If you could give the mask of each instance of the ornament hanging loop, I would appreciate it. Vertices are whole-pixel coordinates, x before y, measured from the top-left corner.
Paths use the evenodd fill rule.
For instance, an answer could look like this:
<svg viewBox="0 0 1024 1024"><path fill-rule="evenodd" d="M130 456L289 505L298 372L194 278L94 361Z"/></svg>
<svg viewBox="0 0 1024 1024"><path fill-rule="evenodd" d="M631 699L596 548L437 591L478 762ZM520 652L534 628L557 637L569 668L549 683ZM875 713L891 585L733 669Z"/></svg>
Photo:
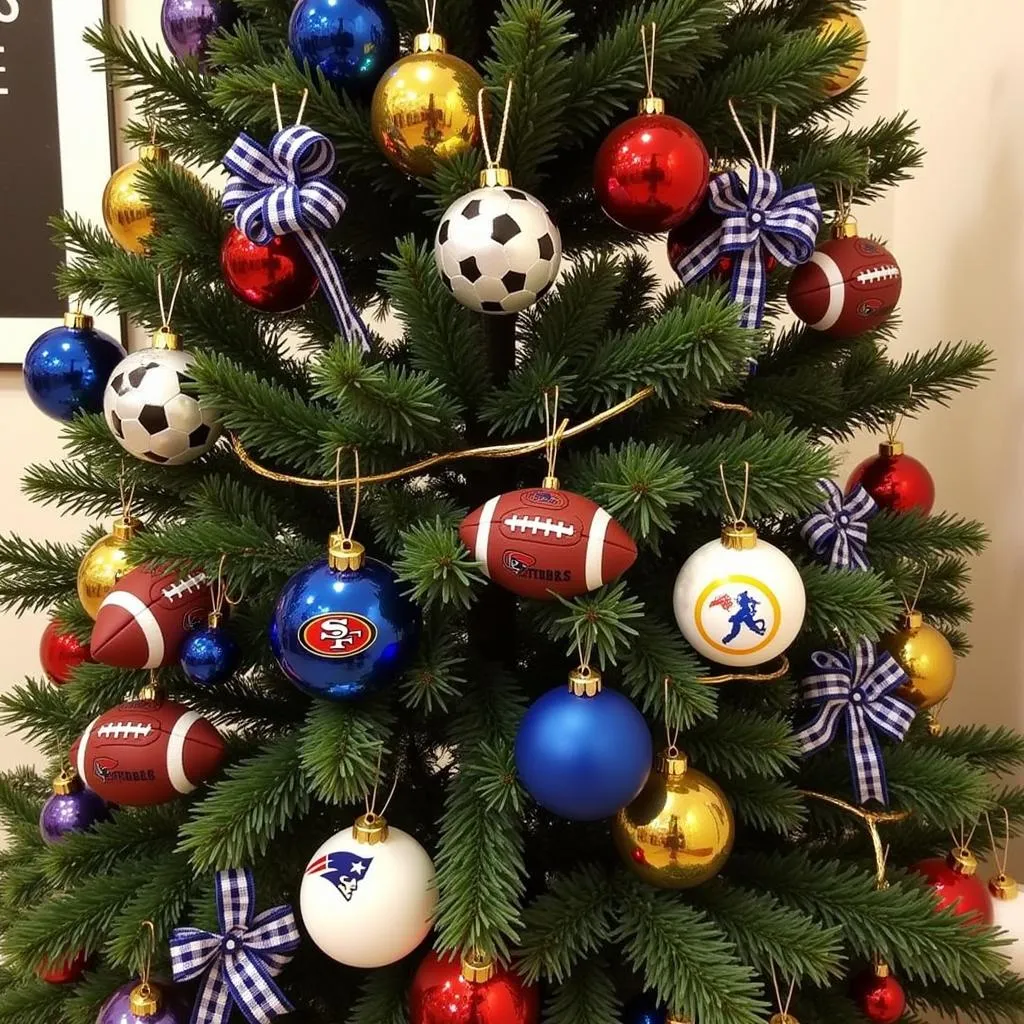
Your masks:
<svg viewBox="0 0 1024 1024"><path fill-rule="evenodd" d="M1000 853L993 830L989 813L985 811L985 818L991 844L991 848L996 858L997 875L989 882L990 890L996 895L1006 899L1008 893L1017 891L1017 883L1007 873L1010 840L1011 834L1009 809L1005 806L999 807L1003 814L1004 824L1004 841Z"/></svg>
<svg viewBox="0 0 1024 1024"><path fill-rule="evenodd" d="M162 1004L159 990L153 987L150 981L152 961L156 946L155 928L152 921L147 920L142 922L140 931L148 931L148 940L145 945L140 962L140 983L131 990L130 997L130 1010L134 1016L143 1018L155 1015L160 1011Z"/></svg>
<svg viewBox="0 0 1024 1024"><path fill-rule="evenodd" d="M158 305L161 318L161 326L158 334L172 334L171 327L171 321L183 278L183 268L179 268L169 307L165 308L162 283L162 274L158 273L156 282L157 288Z"/></svg>
<svg viewBox="0 0 1024 1024"><path fill-rule="evenodd" d="M556 490L560 488L560 482L556 474L556 464L558 452L561 442L568 427L568 418L558 423L559 388L556 384L552 396L549 401L550 392L544 391L545 431L546 438L545 453L547 465L547 472L542 485L545 489Z"/></svg>
<svg viewBox="0 0 1024 1024"><path fill-rule="evenodd" d="M640 31L643 50L644 66L647 95L639 102L639 113L643 115L661 115L665 113L665 100L654 95L655 52L657 23L652 21L650 46L648 49L646 25L641 25Z"/></svg>
<svg viewBox="0 0 1024 1024"><path fill-rule="evenodd" d="M723 492L728 510L732 519L732 525L734 530L744 530L747 526L745 519L749 495L750 465L748 461L744 461L744 485L740 509L738 515L732 500L726 479L724 463L719 463L719 471Z"/></svg>
<svg viewBox="0 0 1024 1024"><path fill-rule="evenodd" d="M358 448L352 448L355 470L353 507L348 529L345 526L342 498L342 484L340 470L341 455L344 449L340 447L336 450L335 465L335 489L338 529L329 536L328 560L331 567L340 571L352 571L361 569L365 561L365 547L353 539L359 512L361 493L361 480L359 454Z"/></svg>
<svg viewBox="0 0 1024 1024"><path fill-rule="evenodd" d="M510 79L506 88L505 102L498 142L496 151L492 154L486 126L484 103L484 95L488 91L487 87L478 91L477 100L479 120L481 128L481 139L485 153L486 167L481 174L481 186L508 186L511 182L511 177L506 169L500 165L504 151L510 115L514 79Z"/></svg>
<svg viewBox="0 0 1024 1024"><path fill-rule="evenodd" d="M671 676L666 675L663 680L665 725L667 746L665 753L666 758L676 758L680 756L680 751L678 745L679 735L681 731L681 725L677 722L674 728L670 722L670 689L672 681Z"/></svg>
<svg viewBox="0 0 1024 1024"><path fill-rule="evenodd" d="M771 170L774 158L775 145L777 133L777 106L773 105L772 109L770 129L767 149L765 145L764 124L759 107L758 114L758 132L760 154L755 150L752 142L740 118L733 99L729 98L728 105L731 115L750 156L752 164L767 171Z"/></svg>
<svg viewBox="0 0 1024 1024"><path fill-rule="evenodd" d="M272 94L278 132L282 131L284 127L280 98L278 87L276 81L272 85ZM303 92L295 122L295 125L301 125L309 96L309 91L307 87Z"/></svg>
<svg viewBox="0 0 1024 1024"><path fill-rule="evenodd" d="M365 798L365 813L358 818L354 826L354 834L359 841L369 843L384 842L388 837L388 828L385 815L397 788L398 780L396 771L391 789L381 809L377 811L376 806L383 754L383 742L378 746L378 754L372 790Z"/></svg>
<svg viewBox="0 0 1024 1024"><path fill-rule="evenodd" d="M796 978L792 978L785 1003L782 999L774 961L770 962L771 976L776 1002L779 1013L772 1016L770 1024L798 1024L790 1015L789 1011L795 990Z"/></svg>

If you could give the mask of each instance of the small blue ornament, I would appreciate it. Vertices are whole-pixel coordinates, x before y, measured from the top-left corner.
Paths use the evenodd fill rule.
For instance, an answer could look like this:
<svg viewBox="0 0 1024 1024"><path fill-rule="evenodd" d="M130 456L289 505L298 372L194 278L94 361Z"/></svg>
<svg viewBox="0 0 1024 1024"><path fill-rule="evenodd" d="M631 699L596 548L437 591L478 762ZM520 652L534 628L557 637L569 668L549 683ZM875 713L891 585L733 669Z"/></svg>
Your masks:
<svg viewBox="0 0 1024 1024"><path fill-rule="evenodd" d="M232 636L220 625L220 613L214 612L209 616L208 625L188 634L182 648L180 658L181 666L190 680L199 685L210 686L222 682L231 676L238 662L238 647Z"/></svg>
<svg viewBox="0 0 1024 1024"><path fill-rule="evenodd" d="M615 690L602 690L598 671L582 667L570 674L569 688L561 687L548 691L526 710L518 731L515 748L516 767L524 787L541 806L565 819L589 821L611 817L637 796L647 780L652 764L652 738L643 716L627 698Z"/></svg>
<svg viewBox="0 0 1024 1024"><path fill-rule="evenodd" d="M371 92L382 75L398 57L398 31L393 16L384 0L297 0L289 24L289 41L293 55L300 66L306 63L321 70L332 85L367 94Z"/></svg>
<svg viewBox="0 0 1024 1024"><path fill-rule="evenodd" d="M34 404L46 415L57 420L70 421L78 412L97 413L103 412L103 397L106 384L113 370L126 354L124 348L112 337L94 328L92 318L80 313L67 313L63 324L44 333L30 347L24 361L23 370L26 389Z"/></svg>
<svg viewBox="0 0 1024 1024"><path fill-rule="evenodd" d="M270 629L270 643L282 669L299 689L313 697L338 701L359 698L393 681L406 668L416 648L421 622L419 607L403 595L393 568L365 555L363 546L337 533L331 536L328 558L314 561L291 577L280 594Z"/></svg>
<svg viewBox="0 0 1024 1024"><path fill-rule="evenodd" d="M623 1008L621 1016L622 1024L666 1024L667 1016L667 1009L658 1003L653 993L644 992L628 1001Z"/></svg>

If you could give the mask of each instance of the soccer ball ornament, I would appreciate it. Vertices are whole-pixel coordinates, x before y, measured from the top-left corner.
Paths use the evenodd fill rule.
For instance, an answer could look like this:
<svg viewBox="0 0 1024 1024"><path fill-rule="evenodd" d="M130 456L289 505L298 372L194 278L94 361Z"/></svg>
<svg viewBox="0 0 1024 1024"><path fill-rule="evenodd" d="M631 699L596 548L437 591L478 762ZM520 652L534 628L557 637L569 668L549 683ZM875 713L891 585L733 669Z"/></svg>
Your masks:
<svg viewBox="0 0 1024 1024"><path fill-rule="evenodd" d="M104 396L104 413L108 426L121 446L135 457L153 463L168 465L182 465L199 458L213 446L220 434L219 414L215 410L201 407L198 399L182 389L193 380L189 371L195 357L180 348L179 336L163 329L154 335L152 347L140 350L126 357L115 369L108 382Z"/></svg>
<svg viewBox="0 0 1024 1024"><path fill-rule="evenodd" d="M778 547L759 539L755 530L748 526L725 527L720 538L703 545L685 561L676 579L673 602L676 620L686 640L700 654L713 662L732 667L758 666L782 654L799 634L804 618L806 602L803 582L794 564Z"/></svg>
<svg viewBox="0 0 1024 1024"><path fill-rule="evenodd" d="M537 986L529 984L513 970L499 966L489 955L473 952L463 957L461 963L430 951L417 968L409 992L409 1024L536 1024L539 1019L539 992Z"/></svg>
<svg viewBox="0 0 1024 1024"><path fill-rule="evenodd" d="M562 251L560 233L541 202L523 190L511 187L509 175L499 167L483 172L481 181L490 183L452 202L442 219L435 239L435 259L442 281L462 305L476 312L502 315L520 312L537 302L553 285L559 269Z"/></svg>
<svg viewBox="0 0 1024 1024"><path fill-rule="evenodd" d="M1004 872L993 877L988 884L988 889L992 899L993 925L1005 933L1003 937L1013 939L1012 943L1001 948L1001 952L1010 958L1010 970L1019 975L1024 975L1024 906L1024 899L1020 898L1018 884L1016 880Z"/></svg>
<svg viewBox="0 0 1024 1024"><path fill-rule="evenodd" d="M315 851L304 873L300 889L300 913L308 935L321 950L337 962L357 968L378 968L394 962L411 953L429 933L438 898L434 864L425 849L410 834L388 825L384 818L373 814L360 816L353 826L336 833Z"/></svg>

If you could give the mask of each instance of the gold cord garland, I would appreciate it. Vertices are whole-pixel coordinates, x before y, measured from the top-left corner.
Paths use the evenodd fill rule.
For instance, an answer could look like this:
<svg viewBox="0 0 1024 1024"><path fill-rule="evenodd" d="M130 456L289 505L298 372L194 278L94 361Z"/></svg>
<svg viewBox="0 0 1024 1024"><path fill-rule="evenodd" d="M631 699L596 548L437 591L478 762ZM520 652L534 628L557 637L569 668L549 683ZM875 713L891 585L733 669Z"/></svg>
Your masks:
<svg viewBox="0 0 1024 1024"><path fill-rule="evenodd" d="M760 673L753 672L741 673L730 673L718 675L698 677L696 681L701 684L714 685L737 681L742 681L764 683L777 681L785 677L790 669L790 664L786 655L780 655L779 660L779 668L770 672Z"/></svg>

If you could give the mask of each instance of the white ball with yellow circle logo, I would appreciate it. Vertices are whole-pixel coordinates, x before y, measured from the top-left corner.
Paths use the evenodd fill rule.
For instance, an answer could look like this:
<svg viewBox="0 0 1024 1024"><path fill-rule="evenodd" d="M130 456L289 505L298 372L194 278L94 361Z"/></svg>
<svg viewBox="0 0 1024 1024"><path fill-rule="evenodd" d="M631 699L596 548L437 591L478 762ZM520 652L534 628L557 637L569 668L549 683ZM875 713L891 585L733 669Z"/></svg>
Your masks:
<svg viewBox="0 0 1024 1024"><path fill-rule="evenodd" d="M741 526L724 528L721 538L707 543L692 554L682 566L675 584L673 602L677 623L686 640L700 655L721 665L740 668L761 665L783 654L799 633L804 619L806 602L804 586L798 570L785 553L773 545L758 538L753 528Z"/></svg>

